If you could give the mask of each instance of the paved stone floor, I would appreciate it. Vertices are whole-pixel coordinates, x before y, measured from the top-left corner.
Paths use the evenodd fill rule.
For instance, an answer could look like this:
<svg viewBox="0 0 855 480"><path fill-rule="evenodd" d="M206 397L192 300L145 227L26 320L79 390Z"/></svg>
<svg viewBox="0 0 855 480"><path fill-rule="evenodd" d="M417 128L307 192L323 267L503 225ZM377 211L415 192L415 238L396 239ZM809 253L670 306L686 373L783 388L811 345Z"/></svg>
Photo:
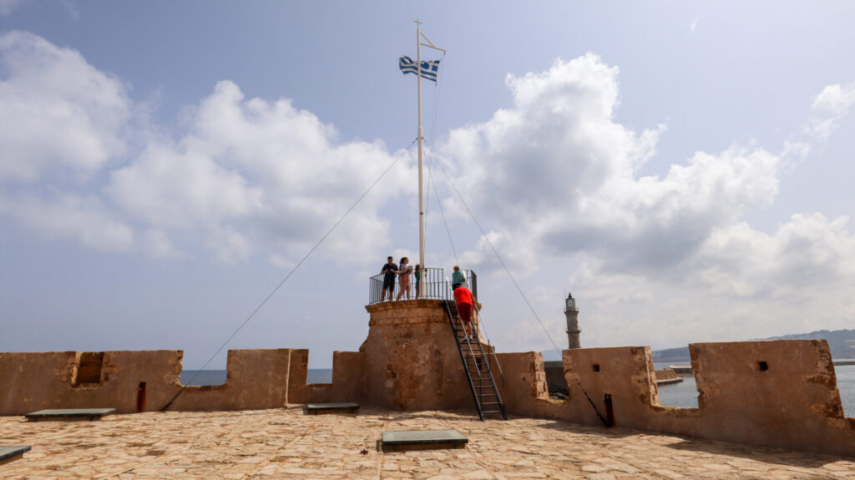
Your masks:
<svg viewBox="0 0 855 480"><path fill-rule="evenodd" d="M784 450L649 434L626 430L594 428L547 420L523 419L481 422L468 415L443 412L404 413L364 409L360 415L303 415L301 408L260 411L115 415L93 422L27 422L21 417L0 417L0 445L29 444L34 448L22 459L0 466L0 478L228 478L372 479L383 478L452 479L583 478L593 480L647 478L855 479L855 459L794 452ZM466 449L379 453L376 444L383 430L452 429L460 430L470 441Z"/></svg>

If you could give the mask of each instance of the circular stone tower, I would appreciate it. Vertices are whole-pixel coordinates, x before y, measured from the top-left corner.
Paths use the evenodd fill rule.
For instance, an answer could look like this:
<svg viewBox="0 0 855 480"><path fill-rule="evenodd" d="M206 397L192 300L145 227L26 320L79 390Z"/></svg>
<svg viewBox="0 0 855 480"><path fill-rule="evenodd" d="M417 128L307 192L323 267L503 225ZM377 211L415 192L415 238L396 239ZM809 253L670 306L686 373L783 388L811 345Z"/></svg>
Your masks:
<svg viewBox="0 0 855 480"><path fill-rule="evenodd" d="M378 406L402 410L421 410L474 408L474 402L443 300L420 299L403 301L374 303L365 307L370 316L368 337L359 349L365 354L365 392L368 402ZM489 353L487 344L483 346L485 353Z"/></svg>

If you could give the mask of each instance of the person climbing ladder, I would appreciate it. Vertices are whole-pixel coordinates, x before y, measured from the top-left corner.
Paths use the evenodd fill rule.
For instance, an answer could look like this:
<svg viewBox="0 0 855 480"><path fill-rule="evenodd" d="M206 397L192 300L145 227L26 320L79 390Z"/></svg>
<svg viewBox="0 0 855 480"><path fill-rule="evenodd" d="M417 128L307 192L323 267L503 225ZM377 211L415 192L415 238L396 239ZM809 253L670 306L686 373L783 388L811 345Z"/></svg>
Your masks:
<svg viewBox="0 0 855 480"><path fill-rule="evenodd" d="M462 327L464 335L464 341L477 341L478 337L475 328L472 324L472 317L473 305L475 301L471 291L467 287L460 286L454 289L454 296L457 307L462 323ZM467 334L467 326L469 331Z"/></svg>

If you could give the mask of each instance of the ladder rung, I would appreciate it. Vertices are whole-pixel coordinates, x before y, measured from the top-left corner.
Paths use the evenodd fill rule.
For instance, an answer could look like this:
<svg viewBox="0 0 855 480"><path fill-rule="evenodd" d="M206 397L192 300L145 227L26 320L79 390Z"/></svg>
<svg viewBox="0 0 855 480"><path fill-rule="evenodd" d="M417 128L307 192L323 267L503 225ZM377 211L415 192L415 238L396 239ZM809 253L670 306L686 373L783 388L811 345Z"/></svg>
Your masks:
<svg viewBox="0 0 855 480"><path fill-rule="evenodd" d="M453 334L463 361L463 365L470 383L481 420L484 420L484 415L500 415L506 419L502 401L494 380L489 362L479 339L466 340L467 333L463 330L464 325L455 304L447 300L445 304L450 321ZM498 401L481 402L485 398ZM498 410L484 408L499 406Z"/></svg>

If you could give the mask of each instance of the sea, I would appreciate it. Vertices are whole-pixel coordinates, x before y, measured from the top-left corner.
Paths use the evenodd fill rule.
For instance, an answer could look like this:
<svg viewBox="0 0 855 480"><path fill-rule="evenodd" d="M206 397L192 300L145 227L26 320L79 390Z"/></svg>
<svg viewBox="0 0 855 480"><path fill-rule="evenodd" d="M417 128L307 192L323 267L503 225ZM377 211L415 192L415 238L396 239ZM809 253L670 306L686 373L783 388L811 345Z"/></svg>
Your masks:
<svg viewBox="0 0 855 480"><path fill-rule="evenodd" d="M693 376L682 376L683 382L659 386L660 404L694 408L698 408L698 394L696 382ZM840 394L845 416L850 417L855 417L855 365L848 365L844 366L838 365L835 369L838 389ZM670 363L653 363L656 370L668 367Z"/></svg>
<svg viewBox="0 0 855 480"><path fill-rule="evenodd" d="M181 372L180 379L181 383L186 386L221 385L225 383L227 376L227 370L185 370ZM307 383L314 384L332 383L332 369L308 369L307 374Z"/></svg>
<svg viewBox="0 0 855 480"><path fill-rule="evenodd" d="M693 408L698 408L698 394L696 382L693 376L682 376L683 381L675 384L663 385L659 387L660 404ZM855 417L855 364L845 366L835 366L838 387L843 405L844 413L847 417ZM220 385L226 382L227 370L186 370L181 373L181 383L185 385ZM332 369L308 369L307 376L307 383L315 384L332 383ZM667 368L670 363L654 363L655 369Z"/></svg>

